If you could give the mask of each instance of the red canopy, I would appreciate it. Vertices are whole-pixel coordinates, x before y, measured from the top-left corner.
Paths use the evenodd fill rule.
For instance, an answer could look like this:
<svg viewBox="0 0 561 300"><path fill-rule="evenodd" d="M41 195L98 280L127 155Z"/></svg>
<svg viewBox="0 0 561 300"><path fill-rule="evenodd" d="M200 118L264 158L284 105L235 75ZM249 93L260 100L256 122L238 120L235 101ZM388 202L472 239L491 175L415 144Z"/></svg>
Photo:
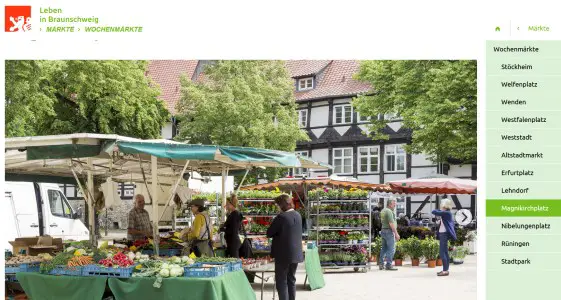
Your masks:
<svg viewBox="0 0 561 300"><path fill-rule="evenodd" d="M388 185L394 189L406 194L476 194L477 186L477 182L474 180L459 179L459 178L448 177L446 178L437 178L415 179L409 178L409 179L393 181L388 182Z"/></svg>

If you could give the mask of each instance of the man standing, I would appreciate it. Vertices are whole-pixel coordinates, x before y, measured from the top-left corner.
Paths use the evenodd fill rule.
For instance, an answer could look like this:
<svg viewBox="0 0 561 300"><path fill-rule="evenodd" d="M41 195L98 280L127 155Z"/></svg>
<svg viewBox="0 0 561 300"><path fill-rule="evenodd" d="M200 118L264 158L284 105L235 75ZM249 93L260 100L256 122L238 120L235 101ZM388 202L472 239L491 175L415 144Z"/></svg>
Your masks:
<svg viewBox="0 0 561 300"><path fill-rule="evenodd" d="M275 202L282 212L275 217L267 231L267 237L272 239L271 255L275 260L275 276L276 286L279 296L279 300L294 300L296 293L296 279L295 275L298 264L304 261L302 246L302 219L299 213L294 210L294 206L291 197L285 193L275 198Z"/></svg>
<svg viewBox="0 0 561 300"><path fill-rule="evenodd" d="M128 221L128 233L127 238L132 241L140 239L144 239L146 237L152 237L152 224L151 224L148 212L144 209L145 203L144 196L138 193L135 197L135 207L129 212Z"/></svg>
<svg viewBox="0 0 561 300"><path fill-rule="evenodd" d="M381 229L382 247L380 257L380 264L379 266L380 270L384 270L384 261L385 263L385 269L393 271L398 270L392 264L395 251L395 245L396 241L399 241L400 237L397 231L397 224L395 216L394 211L393 211L396 205L396 199L389 199L387 202L387 206L381 212L382 231Z"/></svg>

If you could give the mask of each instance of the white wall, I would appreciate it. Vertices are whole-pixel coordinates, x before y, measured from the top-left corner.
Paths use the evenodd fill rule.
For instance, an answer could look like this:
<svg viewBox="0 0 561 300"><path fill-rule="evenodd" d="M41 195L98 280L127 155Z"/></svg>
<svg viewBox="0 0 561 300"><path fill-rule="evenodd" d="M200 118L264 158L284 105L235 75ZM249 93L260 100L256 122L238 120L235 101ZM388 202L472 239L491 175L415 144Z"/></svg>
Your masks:
<svg viewBox="0 0 561 300"><path fill-rule="evenodd" d="M411 177L414 178L419 178L426 177L437 174L437 168L435 167L425 167L421 168L412 168L411 171Z"/></svg>
<svg viewBox="0 0 561 300"><path fill-rule="evenodd" d="M329 107L327 106L324 106L320 107L314 107L311 109L310 124L311 127L326 126L328 125L329 111Z"/></svg>
<svg viewBox="0 0 561 300"><path fill-rule="evenodd" d="M329 151L326 147L325 149L313 149L311 154L311 158L316 161L317 161L328 164L327 163L329 162Z"/></svg>
<svg viewBox="0 0 561 300"><path fill-rule="evenodd" d="M165 139L172 139L172 127L173 127L172 123L167 123L162 129L162 138Z"/></svg>
<svg viewBox="0 0 561 300"><path fill-rule="evenodd" d="M378 175L359 175L356 177L358 177L357 179L361 181L367 182L369 183L380 184L380 176Z"/></svg>
<svg viewBox="0 0 561 300"><path fill-rule="evenodd" d="M333 101L334 106L335 105L342 104L350 104L352 100L351 98L347 98L345 99L337 99Z"/></svg>
<svg viewBox="0 0 561 300"><path fill-rule="evenodd" d="M468 165L450 165L450 169L448 173L449 176L456 177L471 177L472 169L471 171L472 167L469 163Z"/></svg>
<svg viewBox="0 0 561 300"><path fill-rule="evenodd" d="M327 101L314 101L316 102L312 102L312 107L319 106L327 105L330 103Z"/></svg>
<svg viewBox="0 0 561 300"><path fill-rule="evenodd" d="M384 179L386 183L390 181L406 179L406 174L399 174L385 173L384 175Z"/></svg>
<svg viewBox="0 0 561 300"><path fill-rule="evenodd" d="M411 155L412 159L412 166L421 166L436 165L435 163L429 160L425 154L413 154Z"/></svg>
<svg viewBox="0 0 561 300"><path fill-rule="evenodd" d="M329 153L328 149L313 149L315 150L311 150L311 158L316 161L328 164L328 161ZM321 176L327 176L329 172L314 172L317 171L324 171L322 170L310 170L310 177Z"/></svg>

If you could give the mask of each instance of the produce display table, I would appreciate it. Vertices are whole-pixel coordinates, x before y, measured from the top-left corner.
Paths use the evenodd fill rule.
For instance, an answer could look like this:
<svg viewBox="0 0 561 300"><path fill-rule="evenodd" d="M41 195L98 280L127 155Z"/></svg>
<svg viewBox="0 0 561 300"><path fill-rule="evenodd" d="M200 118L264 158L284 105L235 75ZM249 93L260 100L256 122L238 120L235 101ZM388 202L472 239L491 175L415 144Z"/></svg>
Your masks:
<svg viewBox="0 0 561 300"><path fill-rule="evenodd" d="M73 299L88 300L101 300L106 286L107 278L103 277L84 277L62 276L45 275L37 273L26 273L17 273L17 279L30 299L37 300Z"/></svg>
<svg viewBox="0 0 561 300"><path fill-rule="evenodd" d="M267 264L254 268L243 270L246 272L257 273L261 273L261 275L256 275L254 276L260 279L261 279L261 300L263 300L264 294L264 283L269 281L272 277L274 282L274 275L275 274L266 276L265 273L274 273L275 271L275 267L274 263L267 263ZM273 300L275 299L275 291L276 285L273 289Z"/></svg>
<svg viewBox="0 0 561 300"><path fill-rule="evenodd" d="M304 286L309 280L310 289L313 290L323 288L325 285L325 283L323 275L323 271L320 264L318 248L314 247L313 249L307 249L305 253L305 263L306 276L304 282ZM265 282L272 278L274 279L274 275L265 275L265 273L275 273L275 263L269 263L256 268L248 269L244 270L245 272L260 273L262 274L255 276L261 279L261 299L263 299L264 287ZM273 299L275 299L275 287L273 290Z"/></svg>
<svg viewBox="0 0 561 300"><path fill-rule="evenodd" d="M133 278L125 279L111 278L108 280L109 286L114 295L116 300L124 300L131 299L135 300L144 299L189 299L198 300L202 299L217 300L256 299L255 293L247 280L243 271L229 272L222 276L210 278L167 278L163 280L161 288L154 288L153 285L155 278Z"/></svg>
<svg viewBox="0 0 561 300"><path fill-rule="evenodd" d="M116 300L123 300L132 299L136 300L149 299L187 299L198 300L202 299L219 300L256 299L255 293L247 280L243 271L229 272L222 276L210 278L167 278L163 280L161 288L153 288L154 278L130 278L126 279L97 277L81 277L44 275L36 273L18 273L17 277L28 296L34 300L46 299L51 300L60 299L101 300L107 283L114 295Z"/></svg>

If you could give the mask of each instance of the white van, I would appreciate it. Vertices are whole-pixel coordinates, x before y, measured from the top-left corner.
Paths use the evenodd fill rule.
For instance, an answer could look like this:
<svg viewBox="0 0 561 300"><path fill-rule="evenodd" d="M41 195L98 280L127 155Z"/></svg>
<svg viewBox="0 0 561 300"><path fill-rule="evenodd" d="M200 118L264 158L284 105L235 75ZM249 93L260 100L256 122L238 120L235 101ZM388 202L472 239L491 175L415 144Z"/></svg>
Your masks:
<svg viewBox="0 0 561 300"><path fill-rule="evenodd" d="M30 237L42 235L49 235L56 238L63 238L63 240L89 240L89 230L80 219L82 212L73 210L68 201L57 184L47 183L25 182L5 182L5 200L4 209L11 210L7 212L8 220L3 222L7 240L9 241L13 240L17 237ZM11 249L8 243L7 249Z"/></svg>

